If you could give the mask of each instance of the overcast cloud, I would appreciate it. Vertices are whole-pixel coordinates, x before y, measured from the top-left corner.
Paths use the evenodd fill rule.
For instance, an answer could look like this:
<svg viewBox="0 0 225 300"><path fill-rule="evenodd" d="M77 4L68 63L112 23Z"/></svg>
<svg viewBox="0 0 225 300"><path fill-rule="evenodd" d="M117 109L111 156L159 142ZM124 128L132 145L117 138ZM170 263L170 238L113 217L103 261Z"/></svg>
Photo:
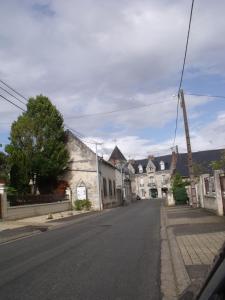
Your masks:
<svg viewBox="0 0 225 300"><path fill-rule="evenodd" d="M157 154L170 152L174 131L176 108L176 100L173 96L177 91L184 50L191 1L124 0L117 1L109 0L76 0L72 1L52 0L34 0L8 1L0 0L0 77L28 97L42 93L48 96L63 114L66 124L92 138L104 141L103 152L108 155L116 143L127 157L144 157L153 152ZM214 94L225 93L224 83L225 65L224 55L225 45L225 20L223 15L225 10L225 1L198 0L195 5L190 43L184 81L185 90ZM225 111L216 101L206 97L202 98L188 96L187 101L193 146L193 150L211 149L225 145L224 120ZM2 143L6 143L6 138L9 134L10 124L20 114L19 110L7 103L0 102L0 131ZM81 115L124 109L135 106L148 105L152 106L99 116L76 118ZM181 151L185 150L182 119L180 119L177 142ZM215 104L213 109L207 109L212 100Z"/></svg>

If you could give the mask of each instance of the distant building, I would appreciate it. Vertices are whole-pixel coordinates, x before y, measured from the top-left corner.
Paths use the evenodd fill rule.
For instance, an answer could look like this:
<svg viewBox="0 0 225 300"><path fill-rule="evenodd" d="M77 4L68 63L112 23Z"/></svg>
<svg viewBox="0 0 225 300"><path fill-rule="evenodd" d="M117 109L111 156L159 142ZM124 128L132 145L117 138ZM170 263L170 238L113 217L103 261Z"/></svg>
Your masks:
<svg viewBox="0 0 225 300"><path fill-rule="evenodd" d="M155 158L150 156L148 159L136 160L130 162L130 168L132 167L134 171L135 177L134 175L135 184L133 184L133 190L135 187L135 192L139 197L143 199L150 198L162 198L166 196L170 187L170 181L171 173L170 171L171 155L165 155L167 156L155 157Z"/></svg>
<svg viewBox="0 0 225 300"><path fill-rule="evenodd" d="M109 161L118 166L123 166L123 172L124 196L130 201L134 200L138 196L143 199L160 197L158 198L166 197L168 190L170 187L170 178L171 170L170 172L171 155L164 156L156 158L150 156L148 159L136 160L131 160L127 162L126 158L124 156L116 145L109 159Z"/></svg>

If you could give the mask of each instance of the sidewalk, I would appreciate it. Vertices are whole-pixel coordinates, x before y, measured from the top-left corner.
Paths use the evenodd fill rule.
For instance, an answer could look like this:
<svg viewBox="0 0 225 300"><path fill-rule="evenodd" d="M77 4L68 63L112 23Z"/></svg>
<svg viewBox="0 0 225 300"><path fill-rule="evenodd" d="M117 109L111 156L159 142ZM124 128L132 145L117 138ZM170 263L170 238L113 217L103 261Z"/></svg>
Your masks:
<svg viewBox="0 0 225 300"><path fill-rule="evenodd" d="M185 206L177 206L175 207L162 207L161 216L161 235L162 239L161 260L161 285L164 298L162 299L177 299L180 294L191 284L193 290L198 289L206 276L214 259L225 240L225 217L218 217L211 213L199 208L195 209Z"/></svg>
<svg viewBox="0 0 225 300"><path fill-rule="evenodd" d="M53 213L51 219L48 218L48 215L45 215L27 218L17 220L9 221L0 221L0 244L13 240L39 233L43 232L55 227L62 226L62 223L67 223L73 221L78 218L84 216L92 214L97 212L89 211L77 211L71 210L73 211L66 211L58 213Z"/></svg>

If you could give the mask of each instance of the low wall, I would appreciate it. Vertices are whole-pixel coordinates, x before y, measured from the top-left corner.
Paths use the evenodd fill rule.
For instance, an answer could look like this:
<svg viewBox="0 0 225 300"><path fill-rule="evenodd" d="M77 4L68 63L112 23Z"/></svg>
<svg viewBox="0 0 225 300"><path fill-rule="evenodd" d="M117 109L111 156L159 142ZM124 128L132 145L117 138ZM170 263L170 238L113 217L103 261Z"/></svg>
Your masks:
<svg viewBox="0 0 225 300"><path fill-rule="evenodd" d="M24 205L11 207L7 207L7 211L5 217L4 215L4 219L10 220L14 220L23 218L36 216L65 211L71 209L71 201L63 201L61 202L48 203L42 204Z"/></svg>
<svg viewBox="0 0 225 300"><path fill-rule="evenodd" d="M212 210L216 212L217 212L218 208L216 197L217 196L211 195L204 195L204 208L207 209Z"/></svg>

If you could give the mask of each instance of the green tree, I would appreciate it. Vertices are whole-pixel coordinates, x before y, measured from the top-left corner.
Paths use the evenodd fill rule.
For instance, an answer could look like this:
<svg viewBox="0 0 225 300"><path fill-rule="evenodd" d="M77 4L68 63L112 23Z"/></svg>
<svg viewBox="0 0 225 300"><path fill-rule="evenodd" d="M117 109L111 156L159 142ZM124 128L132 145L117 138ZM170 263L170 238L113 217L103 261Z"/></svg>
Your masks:
<svg viewBox="0 0 225 300"><path fill-rule="evenodd" d="M6 154L4 152L0 151L0 180L3 180L4 182L8 182L9 176L8 177L9 173L8 158Z"/></svg>
<svg viewBox="0 0 225 300"><path fill-rule="evenodd" d="M216 161L212 161L211 166L213 170L221 170L225 171L225 151L223 151L225 150L221 151L221 155L220 160Z"/></svg>
<svg viewBox="0 0 225 300"><path fill-rule="evenodd" d="M188 198L185 186L189 184L185 181L183 181L182 176L177 172L174 176L172 180L172 188L173 194L176 204L185 204L187 202Z"/></svg>
<svg viewBox="0 0 225 300"><path fill-rule="evenodd" d="M27 111L18 117L17 121L12 124L10 136L10 144L6 147L11 165L11 177L12 185L20 191L26 192L29 186L30 179L36 179L36 183L41 193L46 193L51 192L55 185L58 177L63 171L67 167L69 156L65 143L65 134L63 124L63 117L47 97L41 95L34 98L30 98L27 105Z"/></svg>

